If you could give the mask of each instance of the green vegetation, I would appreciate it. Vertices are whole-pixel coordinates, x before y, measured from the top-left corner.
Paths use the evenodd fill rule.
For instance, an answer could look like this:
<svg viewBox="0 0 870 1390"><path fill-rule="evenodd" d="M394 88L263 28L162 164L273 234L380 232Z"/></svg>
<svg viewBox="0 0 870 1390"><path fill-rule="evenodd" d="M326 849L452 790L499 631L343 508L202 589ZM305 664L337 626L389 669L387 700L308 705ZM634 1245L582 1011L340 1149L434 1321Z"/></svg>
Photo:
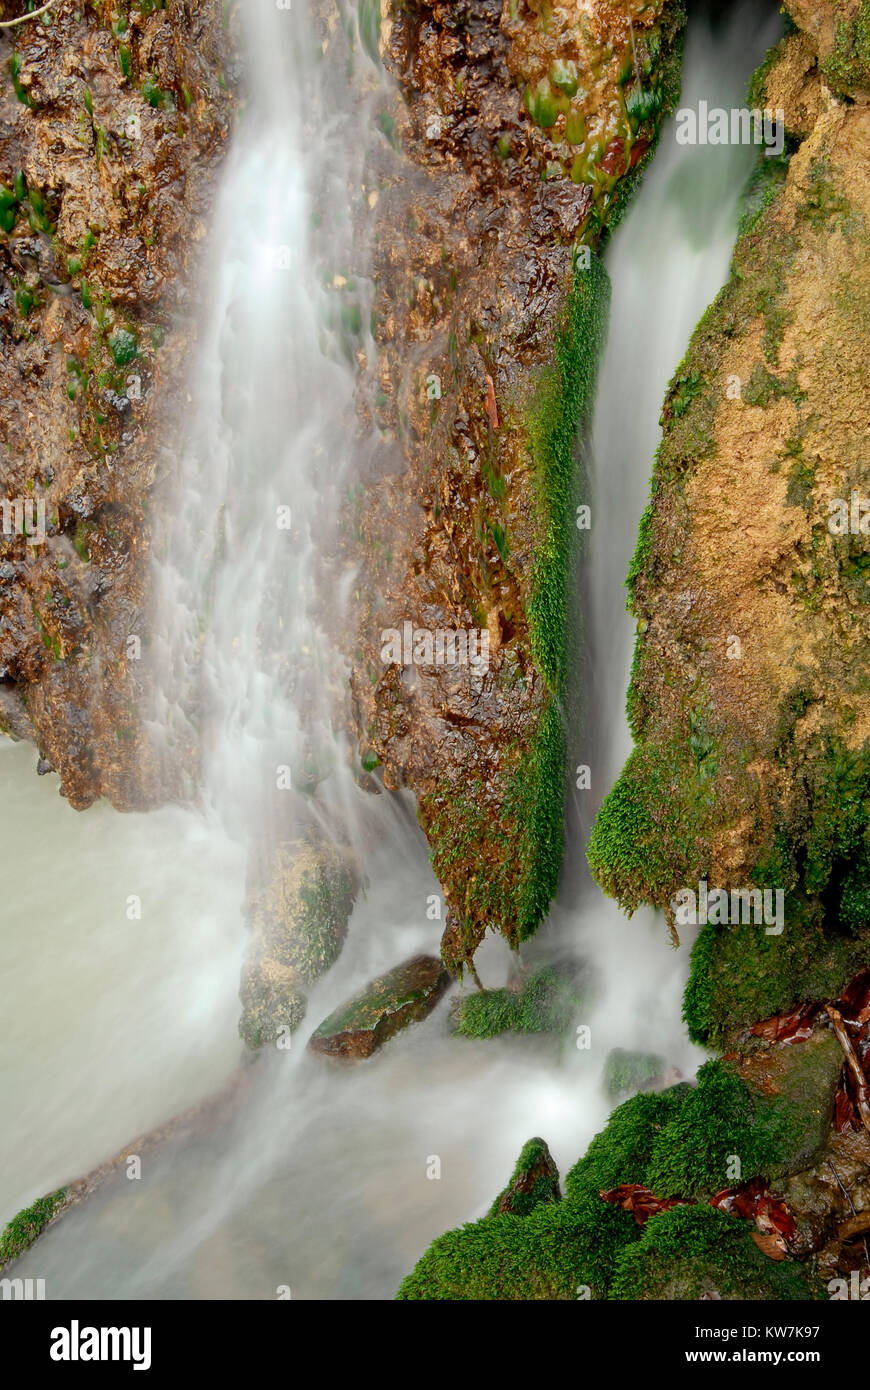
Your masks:
<svg viewBox="0 0 870 1390"><path fill-rule="evenodd" d="M637 1228L631 1215L603 1203L597 1196L588 1196L576 1203L540 1203L528 1216L508 1215L489 1216L436 1239L398 1290L399 1300L577 1300L579 1286L588 1286L593 1297L605 1297L620 1250L634 1238Z"/></svg>
<svg viewBox="0 0 870 1390"><path fill-rule="evenodd" d="M806 1162L826 1132L839 1062L837 1042L824 1033L811 1042L781 1051L780 1094L772 1097L748 1087L727 1064L714 1060L700 1069L697 1088L684 1083L660 1093L640 1093L618 1107L566 1178L564 1200L555 1203L546 1147L539 1139L524 1147L511 1182L536 1192L534 1164L552 1185L541 1186L526 1215L497 1214L503 1192L484 1219L447 1233L434 1242L398 1292L401 1299L576 1299L585 1284L594 1298L697 1298L714 1287L724 1297L806 1298L812 1295L802 1267L793 1261L773 1262L753 1244L750 1224L706 1205L710 1197L729 1184L729 1157L740 1156L744 1181L757 1174L771 1179ZM643 1228L617 1206L603 1202L600 1194L624 1184L641 1184L658 1195L699 1201L653 1217Z"/></svg>
<svg viewBox="0 0 870 1390"><path fill-rule="evenodd" d="M608 1094L616 1098L632 1094L646 1087L663 1074L665 1067L665 1059L658 1054L628 1051L620 1048L615 1048L609 1053L605 1063L604 1076L604 1087Z"/></svg>
<svg viewBox="0 0 870 1390"><path fill-rule="evenodd" d="M567 299L566 312L555 341L553 369L545 375L528 423L535 492L542 529L536 556L529 613L532 653L552 692L559 694L564 691L568 665L567 636L569 631L568 588L578 487L577 468L577 440L590 418L610 294L609 280L601 261L593 255L589 271L575 270Z"/></svg>
<svg viewBox="0 0 870 1390"><path fill-rule="evenodd" d="M751 1238L750 1226L708 1205L677 1207L652 1217L644 1228L640 1240L626 1248L619 1258L609 1296L618 1300L696 1300L714 1291L724 1299L810 1300L816 1296L801 1267L791 1261L775 1262L761 1252Z"/></svg>
<svg viewBox="0 0 870 1390"><path fill-rule="evenodd" d="M863 0L853 13L837 21L834 51L821 64L823 75L830 87L840 96L850 96L870 90L870 2ZM846 10L846 6L839 0L839 9Z"/></svg>
<svg viewBox="0 0 870 1390"><path fill-rule="evenodd" d="M526 1216L540 1204L557 1204L561 1199L558 1171L554 1164L547 1145L542 1139L536 1137L528 1141L521 1151L508 1186L497 1196L490 1209L489 1216L506 1215Z"/></svg>
<svg viewBox="0 0 870 1390"><path fill-rule="evenodd" d="M62 1188L49 1195L39 1199L30 1207L19 1212L8 1224L0 1237L0 1269L6 1263L17 1258L33 1244L67 1198L68 1188Z"/></svg>
<svg viewBox="0 0 870 1390"><path fill-rule="evenodd" d="M584 998L581 985L572 971L549 966L531 973L522 991L501 989L470 993L456 1000L451 1015L454 1031L464 1037L487 1038L509 1031L531 1034L544 1033L563 1035L570 1029Z"/></svg>

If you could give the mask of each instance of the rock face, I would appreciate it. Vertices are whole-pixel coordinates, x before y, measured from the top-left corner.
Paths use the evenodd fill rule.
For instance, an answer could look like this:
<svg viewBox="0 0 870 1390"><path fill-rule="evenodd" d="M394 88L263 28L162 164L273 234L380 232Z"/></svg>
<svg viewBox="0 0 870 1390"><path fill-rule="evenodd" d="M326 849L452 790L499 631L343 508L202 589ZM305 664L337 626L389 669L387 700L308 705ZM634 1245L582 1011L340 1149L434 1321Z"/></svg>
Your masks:
<svg viewBox="0 0 870 1390"><path fill-rule="evenodd" d="M37 743L42 757L60 773L63 792L77 809L104 795L120 808L144 807L164 798L137 717L137 672L147 641L142 614L150 533L148 493L158 472L173 467L171 426L191 345L186 271L206 230L212 189L233 106L225 74L232 78L232 24L225 26L221 0L153 2L132 6L60 0L47 17L2 32L0 55L6 76L0 89L0 498L44 504L45 541L30 545L13 517L0 536L0 727ZM22 5L5 3L3 18L22 13Z"/></svg>
<svg viewBox="0 0 870 1390"><path fill-rule="evenodd" d="M276 1040L286 1027L292 1032L304 1019L306 1007L305 989L333 966L344 944L358 884L357 870L350 856L324 840L282 842L254 872L262 881L251 888L245 910L251 938L243 969L240 996L243 1009L239 1033L251 1049Z"/></svg>
<svg viewBox="0 0 870 1390"><path fill-rule="evenodd" d="M839 1016L866 1072L870 1019L865 968L870 950L870 693L866 500L869 491L867 379L870 374L870 9L856 0L789 0L794 26L756 74L751 104L784 109L788 138L782 158L763 160L746 200L731 280L700 323L664 402L662 442L629 582L639 633L629 705L636 749L598 817L588 856L599 882L630 912L644 901L665 909L677 935L679 890L736 890L754 888L783 893L783 931L768 935L763 924L708 918L694 949L684 1014L696 1042L729 1050L700 1069L696 1084L638 1094L620 1106L565 1179L565 1198L516 1222L494 1215L438 1238L402 1285L399 1298L576 1298L578 1285L609 1299L810 1298L833 1296L829 1280L867 1274L868 1140L843 1070L843 1043L830 1029ZM601 1212L601 1192L627 1207Z"/></svg>
<svg viewBox="0 0 870 1390"><path fill-rule="evenodd" d="M449 909L442 958L459 973L488 929L500 930L514 946L534 932L550 902L561 865L571 618L569 588L577 505L584 504L575 442L590 407L609 285L594 252L621 209L656 136L658 119L677 94L682 11L679 5L618 0L602 5L506 3L490 0L471 6L428 2L387 6L368 30L399 90L382 123L387 138L367 173L367 185L376 187L373 388L361 402L363 418L379 430L357 523L365 552L365 595L351 687L365 767L379 763L385 787L411 786ZM470 633L477 661L443 658L447 637L466 642Z"/></svg>
<svg viewBox="0 0 870 1390"><path fill-rule="evenodd" d="M639 634L629 706L636 748L598 817L588 856L599 883L630 912L642 901L664 908L677 930L672 899L681 889L754 887L784 894L784 931L772 936L755 924L705 926L695 947L685 1012L694 1040L719 1046L742 1028L804 1000L834 997L866 960L870 946L870 818L870 577L866 541L851 498L868 496L870 468L865 445L870 422L866 385L870 369L870 112L862 85L847 102L831 93L830 45L818 46L844 7L812 6L814 22L783 40L756 78L754 100L785 111L789 139L783 158L763 161L747 203L730 282L701 321L664 405L664 435L629 583Z"/></svg>
<svg viewBox="0 0 870 1390"><path fill-rule="evenodd" d="M325 1020L312 1035L308 1045L311 1050L332 1057L354 1060L367 1058L390 1038L410 1024L428 1016L450 985L451 977L439 960L422 954L413 958L373 981Z"/></svg>

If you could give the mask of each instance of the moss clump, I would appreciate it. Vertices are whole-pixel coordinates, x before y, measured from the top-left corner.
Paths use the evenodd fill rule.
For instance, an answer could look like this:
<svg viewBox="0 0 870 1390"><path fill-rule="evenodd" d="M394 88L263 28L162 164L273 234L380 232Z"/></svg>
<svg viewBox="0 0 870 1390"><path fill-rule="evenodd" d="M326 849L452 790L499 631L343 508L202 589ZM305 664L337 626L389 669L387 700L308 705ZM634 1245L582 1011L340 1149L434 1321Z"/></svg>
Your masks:
<svg viewBox="0 0 870 1390"><path fill-rule="evenodd" d="M593 1138L586 1153L566 1175L565 1185L567 1198L577 1201L584 1197L617 1187L624 1183L647 1184L648 1171L657 1138L678 1113L692 1090L688 1083L682 1083L659 1093L640 1093L613 1110L605 1129Z"/></svg>
<svg viewBox="0 0 870 1390"><path fill-rule="evenodd" d="M452 1015L453 1029L462 1037L487 1038L509 1031L528 1034L549 1033L561 1035L568 1031L584 998L582 984L574 972L552 967L545 967L532 973L521 991L502 989L471 993L457 1000Z"/></svg>
<svg viewBox="0 0 870 1390"><path fill-rule="evenodd" d="M587 1288L595 1298L605 1297L621 1249L636 1238L637 1226L630 1215L592 1195L576 1203L540 1204L526 1216L508 1215L491 1216L449 1232L435 1240L400 1287L397 1296L399 1300L483 1300L487 1301L576 1300Z"/></svg>
<svg viewBox="0 0 870 1390"><path fill-rule="evenodd" d="M776 1262L764 1255L753 1241L749 1225L708 1205L677 1207L650 1218L639 1240L622 1251L618 1260L609 1296L618 1300L696 1300L715 1291L724 1299L809 1300L816 1296L801 1266L791 1261Z"/></svg>
<svg viewBox="0 0 870 1390"><path fill-rule="evenodd" d="M615 898L626 912L633 913L643 901L666 904L681 885L695 881L705 871L703 830L714 799L714 781L704 764L713 748L696 762L688 739L685 744L670 741L666 744L642 743L632 752L621 775L603 801L591 833L587 856L593 875L607 894Z"/></svg>
<svg viewBox="0 0 870 1390"><path fill-rule="evenodd" d="M68 1188L62 1188L49 1195L39 1199L30 1207L22 1210L8 1223L0 1237L0 1269L6 1263L15 1259L23 1253L34 1243L65 1201L68 1193Z"/></svg>
<svg viewBox="0 0 870 1390"><path fill-rule="evenodd" d="M821 70L829 86L840 96L853 96L857 93L870 90L870 3L863 1L853 13L837 20L834 50L822 61ZM845 8L840 0L838 6L841 11Z"/></svg>
<svg viewBox="0 0 870 1390"><path fill-rule="evenodd" d="M706 1063L698 1072L697 1087L690 1089L678 1111L655 1138L644 1181L659 1198L709 1196L729 1185L729 1162L733 1155L740 1159L741 1181L760 1176L771 1178L783 1172L794 1153L794 1139L801 1125L800 1111L782 1099L771 1099L751 1090L725 1063L717 1060Z"/></svg>
<svg viewBox="0 0 870 1390"><path fill-rule="evenodd" d="M599 257L592 256L589 270L575 270L569 292L564 320L556 336L553 369L544 376L529 422L534 489L541 524L528 612L532 653L552 692L559 694L564 691L568 666L567 636L569 629L568 591L578 485L576 453L578 434L583 431L590 418L610 296L610 281Z"/></svg>
<svg viewBox="0 0 870 1390"><path fill-rule="evenodd" d="M605 1090L613 1097L624 1097L648 1086L665 1070L665 1059L657 1054L628 1051L617 1047L611 1051L606 1059L603 1078Z"/></svg>
<svg viewBox="0 0 870 1390"><path fill-rule="evenodd" d="M765 855L752 874L754 882L782 889L785 895L785 927L781 936L768 936L755 925L704 926L693 947L683 1013L692 1040L708 1048L726 1046L738 1030L804 1001L837 997L850 978L867 963L870 939L864 869L870 857L868 819L870 803L870 750L849 751L840 739L822 734L799 751L794 742L794 727L806 708L807 694L798 689L785 699L777 731L776 759L797 772L789 800L777 807L777 827Z"/></svg>
<svg viewBox="0 0 870 1390"><path fill-rule="evenodd" d="M558 1171L545 1141L537 1137L528 1141L522 1149L509 1184L494 1201L488 1216L505 1215L526 1216L540 1204L555 1204L562 1200L560 1188Z"/></svg>
<svg viewBox="0 0 870 1390"><path fill-rule="evenodd" d="M700 1068L696 1087L683 1083L660 1093L639 1093L614 1110L605 1129L593 1139L585 1156L566 1174L565 1189L569 1201L631 1182L648 1187L660 1198L705 1198L734 1182L728 1171L732 1155L740 1159L741 1182L759 1176L772 1180L807 1164L823 1140L829 1122L840 1061L835 1040L825 1033L808 1042L778 1052L768 1071L769 1095L746 1083L728 1064L715 1059Z"/></svg>

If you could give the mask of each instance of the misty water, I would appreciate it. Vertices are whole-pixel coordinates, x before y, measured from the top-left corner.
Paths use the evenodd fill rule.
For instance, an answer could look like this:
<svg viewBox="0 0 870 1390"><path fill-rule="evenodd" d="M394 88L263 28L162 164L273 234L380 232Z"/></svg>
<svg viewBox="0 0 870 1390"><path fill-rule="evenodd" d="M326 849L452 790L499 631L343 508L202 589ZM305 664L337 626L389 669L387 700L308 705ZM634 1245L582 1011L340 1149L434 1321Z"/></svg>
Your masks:
<svg viewBox="0 0 870 1390"><path fill-rule="evenodd" d="M690 942L673 951L662 916L644 910L628 922L583 870L585 837L596 807L631 750L624 708L634 635L623 584L647 495L663 396L698 319L727 277L741 191L757 153L751 147L679 147L671 119L632 208L605 253L614 293L588 460L593 524L583 580L588 646L586 728L572 732L571 761L592 767L593 793L577 793L566 888L527 954L530 961L571 953L590 967L596 992L579 1023L591 1027L591 1049L521 1036L474 1042L450 1035L447 1002L360 1067L336 1069L304 1051L307 1035L330 1010L374 975L421 949L436 954L443 923L426 919L427 898L439 892L409 796L368 796L354 784L328 718L348 668L322 611L324 585L338 609L350 602L354 574L340 566L329 519L358 462L341 422L354 379L323 333L322 269L351 233L340 209L351 153L326 122L312 144L310 106L326 98L285 79L304 67L310 43L301 6L288 13L263 4L246 11L252 95L224 173L204 286L201 343L179 461L179 528L157 545L158 647L150 718L172 743L190 736L192 690L210 715L194 732L202 754L197 807L123 816L102 805L77 815L58 795L56 777L35 778L33 750L20 745L0 750L0 779L8 860L0 964L4 992L0 1220L109 1157L130 1139L210 1094L245 1067L239 1102L195 1139L170 1139L145 1157L140 1180L118 1177L64 1216L17 1265L16 1274L45 1279L48 1298L274 1298L282 1285L296 1298L387 1299L435 1235L484 1213L529 1136L542 1134L564 1174L604 1122L611 1104L602 1087L603 1062L612 1046L659 1052L685 1077L704 1059L688 1042L679 1016ZM288 1051L269 1050L247 1063L236 1032L247 848L280 815L282 835L340 824L363 862L366 879L339 962L310 992L307 1020ZM742 105L746 81L779 31L776 17L762 24L753 5L713 28L700 16L689 24L682 104ZM297 765L314 752L332 768L313 796L278 802L262 790L277 763ZM489 986L505 982L510 953L494 939L480 950L477 966ZM294 513L289 533L262 522L285 503ZM142 898L141 920L127 918L130 894ZM275 248L289 248L293 273L280 266ZM312 213L326 201L328 233Z"/></svg>

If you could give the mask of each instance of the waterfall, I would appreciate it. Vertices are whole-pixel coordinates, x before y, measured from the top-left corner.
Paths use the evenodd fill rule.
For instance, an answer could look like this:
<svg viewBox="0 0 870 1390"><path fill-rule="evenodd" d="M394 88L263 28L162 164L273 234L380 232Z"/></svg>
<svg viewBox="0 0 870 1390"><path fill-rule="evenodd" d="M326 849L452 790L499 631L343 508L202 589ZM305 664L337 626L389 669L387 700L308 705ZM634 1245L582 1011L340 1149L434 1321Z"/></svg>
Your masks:
<svg viewBox="0 0 870 1390"><path fill-rule="evenodd" d="M338 727L346 662L333 624L350 597L354 573L338 559L337 519L356 464L348 430L354 381L329 328L329 291L354 238L339 195L358 157L348 126L305 78L317 69L317 48L300 7L285 12L265 4L245 6L251 96L224 173L201 295L204 309L187 419L179 422L179 490L165 496L166 532L159 536L154 701L149 714L168 761L183 765L189 806L129 819L97 807L72 829L73 813L59 803L43 823L48 788L30 783L20 749L2 754L0 776L20 807L21 918L45 858L62 867L79 854L77 909L62 921L67 993L85 1004L109 987L92 960L94 922L109 890L104 865L124 851L141 860L125 869L117 893L173 861L197 867L192 894L168 905L158 933L139 923L125 965L145 999L157 997L167 960L176 972L193 905L201 963L186 977L185 1024L142 1025L141 1104L114 1145L148 1124L171 1062L194 1040L210 1062L239 1050L228 1002L237 987L245 854L249 840L275 823L290 836L307 815L329 829L340 822L363 859L369 887L356 904L342 957L310 993L308 1021L289 1051L262 1055L229 1122L203 1138L169 1141L145 1160L140 1181L118 1180L69 1213L19 1263L17 1274L45 1278L49 1297L273 1298L282 1284L297 1298L387 1298L436 1234L484 1213L530 1135L545 1136L563 1173L606 1120L610 1104L600 1084L604 1059L613 1045L659 1051L686 1076L702 1057L686 1040L679 1015L688 951L673 952L661 915L640 911L631 922L588 881L578 903L558 902L533 949L568 948L593 968L598 992L588 1011L593 1049L556 1048L549 1039L506 1036L477 1044L449 1035L445 1004L360 1069L333 1070L303 1050L308 1031L362 982L416 950L437 951L440 926L426 921L421 906L437 887L407 798L365 797L349 777ZM586 578L591 699L571 747L593 770L596 804L617 776L631 745L622 709L634 643L623 583L647 494L662 398L698 318L726 278L741 187L756 155L750 147L680 147L672 118L634 204L605 254L614 296L589 456L593 525ZM36 1188L22 1165L0 1218L101 1156L65 1137L115 1100L133 1072L117 1051L124 1036L123 1004L95 1043L85 1083L80 1054L57 1045L38 1076L42 1102L16 1122L33 1130L42 1158ZM690 25L683 101L741 105L746 80L779 30L742 9L721 29L699 15ZM22 1066L48 1028L81 1027L79 1008L54 1017L48 993L34 1019L24 998L11 1023ZM277 765L298 771L312 755L331 769L313 797L273 792ZM502 943L484 946L486 979L507 967ZM583 860L583 836L568 847L573 861ZM277 526L280 507L290 507L290 528ZM203 1065L201 1096L216 1082ZM20 1091L17 1075L4 1084L4 1096ZM314 222L325 204L336 223ZM24 950L14 936L0 950Z"/></svg>

